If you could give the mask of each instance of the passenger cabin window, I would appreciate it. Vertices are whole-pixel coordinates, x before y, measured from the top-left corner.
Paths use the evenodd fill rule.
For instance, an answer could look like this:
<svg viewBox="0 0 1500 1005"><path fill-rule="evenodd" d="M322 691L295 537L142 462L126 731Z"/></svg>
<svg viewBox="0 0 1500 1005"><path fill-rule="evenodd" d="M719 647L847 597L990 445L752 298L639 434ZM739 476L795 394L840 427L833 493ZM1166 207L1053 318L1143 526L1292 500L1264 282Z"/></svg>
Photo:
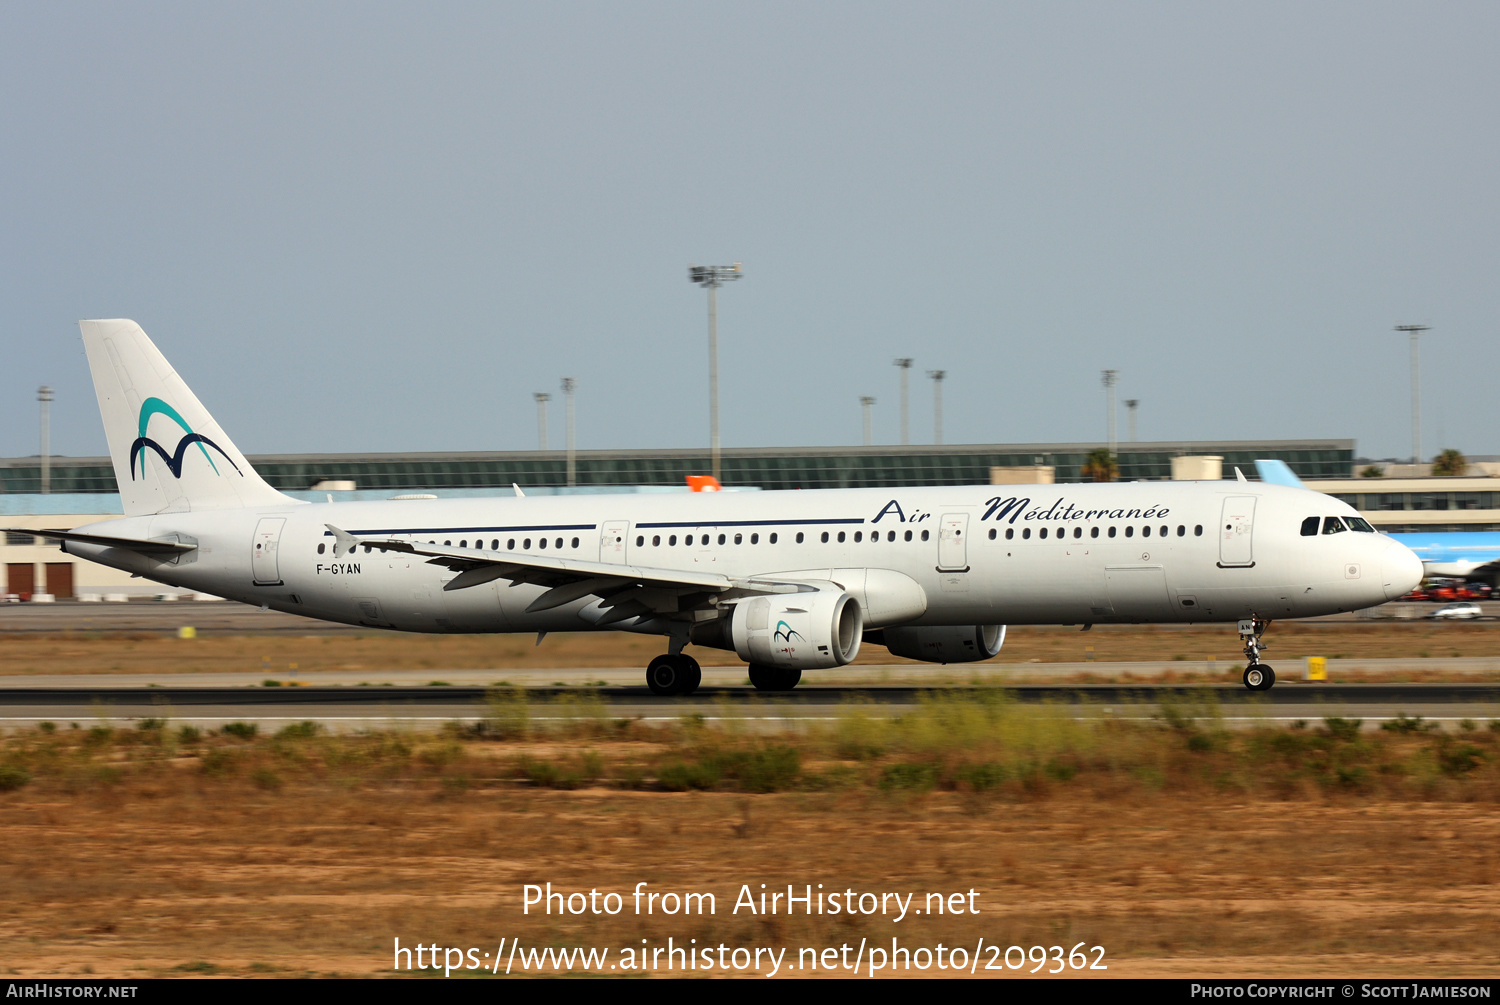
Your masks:
<svg viewBox="0 0 1500 1005"><path fill-rule="evenodd" d="M777 533L772 532L768 538L768 543L772 544L776 544L778 539ZM797 539L800 544L802 536L799 532Z"/></svg>
<svg viewBox="0 0 1500 1005"><path fill-rule="evenodd" d="M1125 536L1128 538L1132 537L1134 533L1134 529L1133 526L1127 526L1125 529Z"/></svg>
<svg viewBox="0 0 1500 1005"><path fill-rule="evenodd" d="M753 533L750 537L750 543L753 545L758 544L759 538L758 533Z"/></svg>
<svg viewBox="0 0 1500 1005"><path fill-rule="evenodd" d="M1024 528L1022 534L1023 540L1029 539L1031 535L1031 531L1030 528Z"/></svg>
<svg viewBox="0 0 1500 1005"><path fill-rule="evenodd" d="M321 555L325 553L325 547L326 547L324 543L319 543L317 547L317 553Z"/></svg>
<svg viewBox="0 0 1500 1005"><path fill-rule="evenodd" d="M1108 528L1108 537L1112 538L1116 537L1117 531L1117 527L1112 526Z"/></svg>
<svg viewBox="0 0 1500 1005"><path fill-rule="evenodd" d="M837 539L838 543L844 543L846 538L845 532L841 531L837 533Z"/></svg>
<svg viewBox="0 0 1500 1005"><path fill-rule="evenodd" d="M929 540L929 531L924 529L921 533L921 541L925 542Z"/></svg>
<svg viewBox="0 0 1500 1005"><path fill-rule="evenodd" d="M644 545L644 536L638 535L636 542L636 546L640 547Z"/></svg>
<svg viewBox="0 0 1500 1005"><path fill-rule="evenodd" d="M997 531L995 528L991 528L988 532L988 538L991 540L995 540L997 537ZM320 553L321 551L321 545L320 547Z"/></svg>
<svg viewBox="0 0 1500 1005"><path fill-rule="evenodd" d="M1344 532L1346 529L1341 520L1337 517L1325 517L1323 525L1323 535L1329 535Z"/></svg>
<svg viewBox="0 0 1500 1005"><path fill-rule="evenodd" d="M1091 528L1090 533L1091 538L1098 538L1100 533L1100 528L1096 526Z"/></svg>
<svg viewBox="0 0 1500 1005"><path fill-rule="evenodd" d="M1014 528L1007 528L1005 536L1007 540L1012 540L1014 537Z"/></svg>
<svg viewBox="0 0 1500 1005"><path fill-rule="evenodd" d="M912 531L908 530L904 534L904 541L909 542L913 539Z"/></svg>
<svg viewBox="0 0 1500 1005"><path fill-rule="evenodd" d="M821 533L821 542L826 544L829 540L829 532L825 531Z"/></svg>
<svg viewBox="0 0 1500 1005"><path fill-rule="evenodd" d="M1319 532L1320 518L1314 516L1303 519L1300 532L1301 536L1316 536Z"/></svg>
<svg viewBox="0 0 1500 1005"><path fill-rule="evenodd" d="M1194 536L1202 536L1203 532L1203 528L1202 525L1195 525L1194 532Z"/></svg>
<svg viewBox="0 0 1500 1005"><path fill-rule="evenodd" d="M1048 536L1048 529L1044 527L1039 530L1039 538L1045 540Z"/></svg>

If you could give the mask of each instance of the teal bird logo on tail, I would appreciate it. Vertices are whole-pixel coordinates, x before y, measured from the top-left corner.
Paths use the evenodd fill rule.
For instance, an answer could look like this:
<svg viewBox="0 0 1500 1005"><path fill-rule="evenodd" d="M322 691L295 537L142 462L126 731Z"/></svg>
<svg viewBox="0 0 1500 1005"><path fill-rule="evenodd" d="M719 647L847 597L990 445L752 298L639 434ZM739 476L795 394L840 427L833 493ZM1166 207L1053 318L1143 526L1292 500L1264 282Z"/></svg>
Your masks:
<svg viewBox="0 0 1500 1005"><path fill-rule="evenodd" d="M173 407L159 398L151 397L142 404L138 419L138 436L132 445L129 458L132 481L136 476L136 459L140 457L140 474L144 479L146 459L144 451L148 448L155 451L165 463L175 478L181 479L185 455L189 445L195 443L216 474L221 474L206 448L211 447L223 457L237 473L243 474L223 450L209 438L194 431ZM161 444L146 436L147 428L151 417L157 414L163 415L177 424L186 433L177 443L174 451L169 453Z"/></svg>

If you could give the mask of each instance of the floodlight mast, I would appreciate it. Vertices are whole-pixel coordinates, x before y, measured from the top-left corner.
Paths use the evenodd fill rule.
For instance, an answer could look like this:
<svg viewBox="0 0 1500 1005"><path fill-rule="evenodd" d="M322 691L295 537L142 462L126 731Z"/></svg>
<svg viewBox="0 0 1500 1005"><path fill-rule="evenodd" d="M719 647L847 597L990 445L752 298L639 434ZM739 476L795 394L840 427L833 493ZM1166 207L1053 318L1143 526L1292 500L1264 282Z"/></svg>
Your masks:
<svg viewBox="0 0 1500 1005"><path fill-rule="evenodd" d="M1410 337L1411 367L1412 431L1413 454L1412 465L1421 464L1420 398L1419 379L1419 353L1418 338L1421 332L1430 330L1430 326L1423 324L1401 324L1393 327L1396 331L1408 333Z"/></svg>
<svg viewBox="0 0 1500 1005"><path fill-rule="evenodd" d="M566 471L567 487L576 487L575 400L576 380L570 376L561 379L561 388L565 396L566 404Z"/></svg>
<svg viewBox="0 0 1500 1005"><path fill-rule="evenodd" d="M893 359L893 363L900 371L900 445L909 445L908 375L914 360L906 357Z"/></svg>
<svg viewBox="0 0 1500 1005"><path fill-rule="evenodd" d="M934 443L939 446L943 443L942 420L942 382L946 376L946 370L929 370L926 375L934 381Z"/></svg>
<svg viewBox="0 0 1500 1005"><path fill-rule="evenodd" d="M1107 429L1109 454L1113 460L1117 452L1115 389L1118 381L1118 370L1112 369L1102 370L1102 382L1106 392L1107 404Z"/></svg>
<svg viewBox="0 0 1500 1005"><path fill-rule="evenodd" d="M873 396L861 396L859 400L862 407L863 429L863 440L864 446L868 447L872 445L872 431L871 408L877 401Z"/></svg>
<svg viewBox="0 0 1500 1005"><path fill-rule="evenodd" d="M539 450L546 452L548 443L547 428L547 413L546 406L551 397L550 393L542 392L534 392L533 396L538 406L538 422Z"/></svg>
<svg viewBox="0 0 1500 1005"><path fill-rule="evenodd" d="M50 494L50 404L54 396L53 388L43 385L38 390L38 400L40 404L41 493Z"/></svg>
<svg viewBox="0 0 1500 1005"><path fill-rule="evenodd" d="M737 262L730 266L689 266L689 280L708 290L709 340L709 383L711 458L712 475L717 481L721 475L721 447L719 413L717 321L716 290L725 283L742 278L742 264Z"/></svg>

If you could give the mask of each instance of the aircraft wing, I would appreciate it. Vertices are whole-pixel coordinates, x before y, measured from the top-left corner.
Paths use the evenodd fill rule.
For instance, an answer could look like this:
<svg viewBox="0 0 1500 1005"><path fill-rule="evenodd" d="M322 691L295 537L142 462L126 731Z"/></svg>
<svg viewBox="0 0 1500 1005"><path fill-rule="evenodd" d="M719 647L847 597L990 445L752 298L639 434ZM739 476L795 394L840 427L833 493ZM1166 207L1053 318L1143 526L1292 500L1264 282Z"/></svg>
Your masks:
<svg viewBox="0 0 1500 1005"><path fill-rule="evenodd" d="M509 580L512 586L530 584L550 587L527 606L527 614L549 610L591 596L599 597L604 615L594 623L601 626L648 614L670 614L704 605L712 595L725 600L747 595L806 592L817 588L807 582L764 578L734 579L717 573L674 570L464 548L355 535L325 523L335 539L334 554L338 558L360 545L424 557L431 563L457 571L458 575L442 587L446 592L469 588L499 579Z"/></svg>
<svg viewBox="0 0 1500 1005"><path fill-rule="evenodd" d="M7 533L29 534L49 539L123 549L154 557L172 557L196 550L197 544L187 544L176 541L135 539L58 530L19 528L0 528Z"/></svg>

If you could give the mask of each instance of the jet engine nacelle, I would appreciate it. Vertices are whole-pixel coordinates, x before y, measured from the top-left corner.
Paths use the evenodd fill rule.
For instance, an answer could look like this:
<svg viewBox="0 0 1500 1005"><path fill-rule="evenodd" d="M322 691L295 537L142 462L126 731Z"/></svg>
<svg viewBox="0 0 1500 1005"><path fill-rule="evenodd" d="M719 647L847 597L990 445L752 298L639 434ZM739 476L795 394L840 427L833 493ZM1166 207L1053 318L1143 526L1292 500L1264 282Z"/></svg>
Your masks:
<svg viewBox="0 0 1500 1005"><path fill-rule="evenodd" d="M859 603L847 593L833 589L819 589L814 591L751 598L735 605L730 624L733 646L738 655L748 663L792 669L825 669L847 664L855 658L862 640L863 618Z"/></svg>
<svg viewBox="0 0 1500 1005"><path fill-rule="evenodd" d="M878 637L870 640L882 642L894 656L942 664L974 662L990 659L998 654L1005 638L1006 626L1002 625L898 627L884 629Z"/></svg>

